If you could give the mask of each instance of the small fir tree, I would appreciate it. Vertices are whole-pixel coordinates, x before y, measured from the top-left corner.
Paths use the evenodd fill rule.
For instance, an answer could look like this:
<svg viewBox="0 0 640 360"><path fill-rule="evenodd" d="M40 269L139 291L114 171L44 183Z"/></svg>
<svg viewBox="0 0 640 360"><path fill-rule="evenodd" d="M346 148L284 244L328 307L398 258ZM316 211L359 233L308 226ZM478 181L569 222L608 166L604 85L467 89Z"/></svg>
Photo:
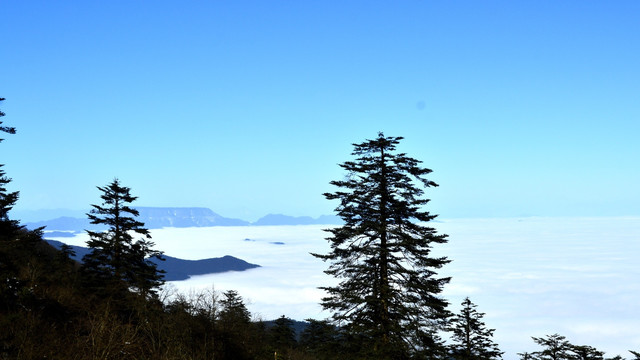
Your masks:
<svg viewBox="0 0 640 360"><path fill-rule="evenodd" d="M534 360L535 358L533 354L532 353L524 352L522 353L517 353L517 354L520 358L520 360Z"/></svg>
<svg viewBox="0 0 640 360"><path fill-rule="evenodd" d="M537 344L544 347L544 349L533 353L536 358L540 360L554 360L573 359L573 355L570 352L573 346L565 337L558 334L555 334L544 337L532 337L533 341Z"/></svg>
<svg viewBox="0 0 640 360"><path fill-rule="evenodd" d="M90 237L87 244L91 251L83 257L84 268L92 281L100 287L105 286L114 289L125 287L136 291L145 297L157 295L157 290L163 283L163 271L158 270L156 264L149 259L154 258L163 260L162 252L152 249L153 245L149 232L142 223L133 218L139 215L138 211L128 205L138 198L130 195L130 188L122 186L117 178L111 183L104 187L97 187L102 193L101 197L103 201L102 205L92 205L93 209L87 214L92 224L107 225L108 231L87 231ZM142 235L142 239L134 240L134 234Z"/></svg>
<svg viewBox="0 0 640 360"><path fill-rule="evenodd" d="M281 317L275 320L273 325L269 330L269 336L271 345L273 346L276 359L287 359L293 348L295 348L297 344L295 331L293 327L293 321L283 315Z"/></svg>
<svg viewBox="0 0 640 360"><path fill-rule="evenodd" d="M327 320L306 319L307 325L301 333L299 344L304 351L318 359L334 359L338 357L346 358L345 349L341 349L345 344L342 343L339 330Z"/></svg>
<svg viewBox="0 0 640 360"><path fill-rule="evenodd" d="M572 359L575 360L603 360L605 352L604 351L600 351L595 348L591 346L585 345L571 345L570 350L573 354Z"/></svg>
<svg viewBox="0 0 640 360"><path fill-rule="evenodd" d="M452 340L455 342L450 346L451 354L454 359L465 360L482 360L499 359L503 353L499 349L497 344L492 341L494 329L487 329L482 320L484 314L477 311L477 305L473 304L468 297L462 303L462 308L460 312L452 318L451 322Z"/></svg>
<svg viewBox="0 0 640 360"><path fill-rule="evenodd" d="M241 296L234 290L230 290L223 293L223 297L220 301L221 308L219 314L219 318L218 325L221 332L221 348L225 358L232 358L240 360L245 359L250 359L248 342L252 332L251 325L251 315L246 306Z"/></svg>
<svg viewBox="0 0 640 360"><path fill-rule="evenodd" d="M249 324L251 317L250 313L245 305L242 297L234 290L230 290L223 293L223 297L220 301L221 308L219 316L221 323L225 326L232 327L240 325L243 326Z"/></svg>
<svg viewBox="0 0 640 360"><path fill-rule="evenodd" d="M333 312L333 319L350 333L363 339L361 356L382 359L401 359L417 354L434 357L442 354L442 343L436 332L444 328L448 315L447 302L438 295L450 278L438 278L436 271L450 261L444 257L431 256L432 245L446 243L446 235L437 235L435 229L424 224L437 217L422 209L430 200L423 198L423 188L438 186L424 177L432 171L421 166L419 161L395 150L402 137L386 137L380 132L377 138L353 145L355 160L339 165L348 172L346 179L330 182L340 190L324 194L327 199L341 202L336 210L344 222L344 226L327 230L333 235L329 238L331 252L326 255L313 254L332 265L324 272L341 280L336 287L322 287L328 294L322 301L323 307Z"/></svg>

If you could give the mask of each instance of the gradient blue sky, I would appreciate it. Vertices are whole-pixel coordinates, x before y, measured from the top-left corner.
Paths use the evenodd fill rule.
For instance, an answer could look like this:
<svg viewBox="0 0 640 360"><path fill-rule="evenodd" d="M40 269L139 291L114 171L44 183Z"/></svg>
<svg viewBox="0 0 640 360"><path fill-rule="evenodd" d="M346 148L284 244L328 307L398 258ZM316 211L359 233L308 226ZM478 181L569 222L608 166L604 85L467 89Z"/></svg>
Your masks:
<svg viewBox="0 0 640 360"><path fill-rule="evenodd" d="M375 137L378 131L406 138L399 148L434 170L432 179L441 185L426 194L433 200L428 210L446 217L640 215L640 20L640 1L561 1L233 1L0 1L0 6L0 94L5 125L17 126L19 133L1 144L3 164L21 198L15 211L58 208L85 209L99 201L98 187L117 177L139 197L139 206L205 206L225 216L253 220L268 213L317 216L331 213L336 204L324 199L330 181L344 175L337 164L350 159L351 144Z"/></svg>

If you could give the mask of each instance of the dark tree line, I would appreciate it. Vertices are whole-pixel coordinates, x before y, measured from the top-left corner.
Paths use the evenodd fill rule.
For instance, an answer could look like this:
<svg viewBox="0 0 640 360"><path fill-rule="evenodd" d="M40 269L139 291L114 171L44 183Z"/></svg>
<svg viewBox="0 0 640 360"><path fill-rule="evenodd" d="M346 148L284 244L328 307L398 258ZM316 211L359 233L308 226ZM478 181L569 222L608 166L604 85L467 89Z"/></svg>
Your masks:
<svg viewBox="0 0 640 360"><path fill-rule="evenodd" d="M568 341L564 336L557 334L554 334L543 337L532 337L532 340L543 349L530 353L526 352L518 354L521 360L621 360L625 359L618 355L611 357L605 357L605 352L588 345L575 345ZM634 357L629 360L640 360L640 353L630 350L629 351Z"/></svg>
<svg viewBox="0 0 640 360"><path fill-rule="evenodd" d="M163 274L150 259L162 257L162 252L155 249L148 230L136 219L138 213L130 204L137 199L117 178L99 189L102 201L87 214L92 224L105 225L105 231L88 231L90 252L80 263L74 261L69 246L58 251L44 241L42 229L28 230L8 215L20 196L7 188L11 181L0 163L0 359L320 359L428 359L485 360L501 358L502 354L476 305L466 297L458 314L452 313L441 293L449 278L438 276L438 270L451 260L431 254L433 247L446 242L447 237L426 224L436 217L425 210L424 190L437 185L425 177L432 171L420 166L421 162L395 150L402 138L380 136L353 146L355 159L341 165L347 172L345 179L331 182L339 189L324 196L340 202L336 210L346 224L329 230L330 254L313 254L330 263L327 273L341 280L337 286L323 288L328 292L321 305L333 313L332 319L320 320L308 319L303 329L296 332L294 321L284 316L269 323L253 319L239 293L231 290L220 294L212 290L194 294L170 294L163 287ZM575 346L559 334L533 339L542 349L536 352L519 354L521 359L560 360L605 359L603 352L587 345ZM0 122L0 134L16 134L16 129ZM640 359L640 353L630 351L635 359Z"/></svg>

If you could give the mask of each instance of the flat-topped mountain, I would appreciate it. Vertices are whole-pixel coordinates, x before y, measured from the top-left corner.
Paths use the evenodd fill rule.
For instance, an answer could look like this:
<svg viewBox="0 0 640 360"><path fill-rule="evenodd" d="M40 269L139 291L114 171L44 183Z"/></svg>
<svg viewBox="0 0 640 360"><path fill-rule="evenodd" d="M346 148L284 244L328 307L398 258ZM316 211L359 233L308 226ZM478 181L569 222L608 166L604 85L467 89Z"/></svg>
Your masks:
<svg viewBox="0 0 640 360"><path fill-rule="evenodd" d="M228 226L296 225L331 224L340 224L341 220L336 216L323 215L317 218L306 216L291 216L279 214L269 214L252 223L244 220L224 217L207 208L201 207L135 207L139 212L137 220L143 222L148 229L154 229L166 227L175 227L179 228L192 227ZM45 226L47 230L56 230L80 232L86 230L101 230L107 228L91 224L87 217L81 218L64 216L50 220L26 223L26 228L33 229Z"/></svg>
<svg viewBox="0 0 640 360"><path fill-rule="evenodd" d="M138 220L144 223L146 228L150 229L154 229L166 227L198 227L221 226L243 226L251 224L243 220L224 217L207 208L197 207L135 207L139 212ZM32 229L44 226L49 230L65 230L69 231L98 230L105 228L103 227L90 224L88 217L82 218L68 217L64 216L50 220L34 222L29 222L25 224L27 228Z"/></svg>
<svg viewBox="0 0 640 360"><path fill-rule="evenodd" d="M140 214L138 220L143 222L147 228L178 227L198 227L221 226L240 226L249 225L249 222L238 219L227 218L220 215L207 208L200 207L190 208L156 207L136 207Z"/></svg>

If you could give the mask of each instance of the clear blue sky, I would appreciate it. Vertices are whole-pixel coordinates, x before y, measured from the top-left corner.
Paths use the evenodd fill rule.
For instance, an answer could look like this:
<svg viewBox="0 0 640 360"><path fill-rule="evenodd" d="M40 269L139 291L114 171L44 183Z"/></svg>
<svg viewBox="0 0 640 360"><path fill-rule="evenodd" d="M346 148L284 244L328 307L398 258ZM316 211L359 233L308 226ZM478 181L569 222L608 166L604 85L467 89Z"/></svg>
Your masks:
<svg viewBox="0 0 640 360"><path fill-rule="evenodd" d="M390 136L405 136L399 149L423 161L440 187L429 191L429 210L444 217L640 215L640 3L636 1L233 1L0 1L0 93L5 125L17 126L18 134L0 144L5 171L14 179L10 189L22 191L17 211L54 208L85 209L100 199L96 188L117 177L137 195L139 206L206 206L224 216L253 220L268 213L317 216L331 213L335 205L320 194L332 189L327 183L344 175L337 164L350 159L351 144L375 137L379 130Z"/></svg>

